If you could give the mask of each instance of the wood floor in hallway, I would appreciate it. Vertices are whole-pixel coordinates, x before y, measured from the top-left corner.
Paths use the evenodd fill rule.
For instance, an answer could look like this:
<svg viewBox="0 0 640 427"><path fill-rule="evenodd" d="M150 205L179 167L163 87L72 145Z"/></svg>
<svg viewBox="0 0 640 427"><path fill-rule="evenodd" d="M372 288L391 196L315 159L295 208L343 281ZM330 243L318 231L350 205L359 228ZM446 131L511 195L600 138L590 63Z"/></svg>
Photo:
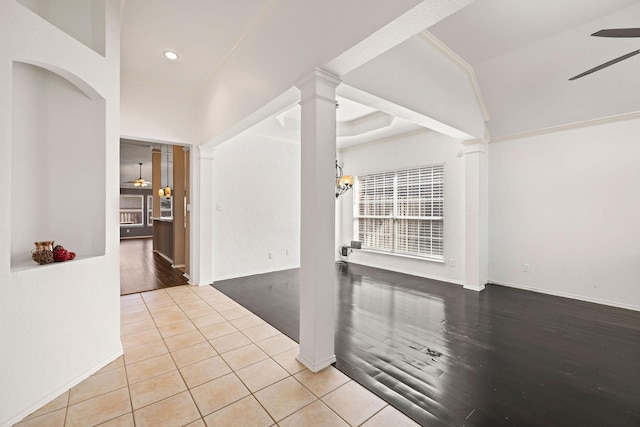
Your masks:
<svg viewBox="0 0 640 427"><path fill-rule="evenodd" d="M421 424L427 426L640 426L640 312L616 308L494 285L479 293L454 285L373 268L349 264L336 267L337 301L336 346L337 368ZM288 270L213 283L215 287L297 341L299 315L298 270Z"/></svg>
<svg viewBox="0 0 640 427"><path fill-rule="evenodd" d="M159 254L153 252L153 241L150 239L124 239L120 241L120 279L121 295L125 295L187 284L187 279L183 276L181 271L171 268L171 263Z"/></svg>

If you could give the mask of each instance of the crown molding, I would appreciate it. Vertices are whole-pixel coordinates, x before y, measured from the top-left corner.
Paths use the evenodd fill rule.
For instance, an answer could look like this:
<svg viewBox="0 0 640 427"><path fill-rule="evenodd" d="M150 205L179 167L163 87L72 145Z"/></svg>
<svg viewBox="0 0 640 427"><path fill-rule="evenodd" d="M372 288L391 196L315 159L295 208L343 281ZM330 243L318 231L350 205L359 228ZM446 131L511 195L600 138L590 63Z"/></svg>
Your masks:
<svg viewBox="0 0 640 427"><path fill-rule="evenodd" d="M518 139L570 130L612 123L629 120L640 119L640 112L633 112L613 116L572 123L518 133L514 134L491 138L490 143L495 143Z"/></svg>
<svg viewBox="0 0 640 427"><path fill-rule="evenodd" d="M427 30L423 30L422 32L418 33L418 37L428 44L442 53L463 70L467 74L474 92L475 97L485 122L490 121L490 115L487 107L484 101L482 93L474 72L473 67Z"/></svg>

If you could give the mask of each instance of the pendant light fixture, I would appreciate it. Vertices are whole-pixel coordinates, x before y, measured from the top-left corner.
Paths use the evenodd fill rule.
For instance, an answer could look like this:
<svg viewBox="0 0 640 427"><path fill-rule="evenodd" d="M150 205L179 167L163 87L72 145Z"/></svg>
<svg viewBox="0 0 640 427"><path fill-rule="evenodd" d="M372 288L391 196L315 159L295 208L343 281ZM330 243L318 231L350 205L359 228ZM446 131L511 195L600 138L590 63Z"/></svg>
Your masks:
<svg viewBox="0 0 640 427"><path fill-rule="evenodd" d="M166 167L167 175L166 186L163 190L162 188L158 190L158 193L160 197L164 197L168 199L172 198L171 197L171 189L169 186L169 149L167 145L167 162Z"/></svg>

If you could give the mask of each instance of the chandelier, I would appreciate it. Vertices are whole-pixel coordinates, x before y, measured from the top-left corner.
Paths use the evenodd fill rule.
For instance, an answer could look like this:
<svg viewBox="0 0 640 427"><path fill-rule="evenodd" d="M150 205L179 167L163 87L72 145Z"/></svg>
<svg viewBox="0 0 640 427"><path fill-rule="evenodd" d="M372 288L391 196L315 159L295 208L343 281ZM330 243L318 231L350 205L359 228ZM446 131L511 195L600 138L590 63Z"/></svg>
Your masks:
<svg viewBox="0 0 640 427"><path fill-rule="evenodd" d="M352 188L354 181L352 176L348 175L344 175L342 167L336 159L335 167L336 169L336 198L343 194L347 191Z"/></svg>

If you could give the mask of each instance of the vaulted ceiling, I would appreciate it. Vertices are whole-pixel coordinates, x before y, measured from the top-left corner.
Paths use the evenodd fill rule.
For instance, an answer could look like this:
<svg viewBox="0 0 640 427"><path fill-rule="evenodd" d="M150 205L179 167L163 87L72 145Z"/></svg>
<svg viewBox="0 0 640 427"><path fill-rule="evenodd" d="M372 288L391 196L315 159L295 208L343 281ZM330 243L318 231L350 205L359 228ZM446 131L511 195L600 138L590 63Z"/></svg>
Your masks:
<svg viewBox="0 0 640 427"><path fill-rule="evenodd" d="M488 126L492 139L537 130L640 111L640 96L632 88L637 87L640 70L640 55L574 81L568 81L570 77L617 57L640 48L640 38L605 38L591 37L592 33L605 28L640 27L640 2L635 0L554 0L518 1L506 0L479 0L427 29L472 66L491 117Z"/></svg>
<svg viewBox="0 0 640 427"><path fill-rule="evenodd" d="M634 89L640 69L640 55L574 82L569 82L568 77L640 47L640 39L597 39L589 35L601 28L640 27L640 2L636 0L475 0L471 4L427 29L449 48L472 66L491 118L488 124L490 135L498 138L529 131L631 112L640 111L640 97ZM270 26L273 37L279 40L292 28L308 27L310 34L337 20L338 10L327 10L314 16L300 16L300 10L287 12L277 0L227 1L195 0L127 0L123 15L122 38L122 77L147 81L197 94L225 65L242 45L259 27ZM290 40L291 55L304 55L305 41ZM356 119L374 120L376 112L351 104L354 109L361 111ZM182 57L173 63L162 56L164 50L175 50ZM265 52L275 47L271 40L263 40ZM368 138L361 133L351 143L364 142ZM380 128L374 127L370 138L379 137ZM407 132L411 127L398 126L397 132ZM409 6L420 1L402 0ZM364 23L351 22L355 27ZM342 121L355 123L353 118Z"/></svg>

